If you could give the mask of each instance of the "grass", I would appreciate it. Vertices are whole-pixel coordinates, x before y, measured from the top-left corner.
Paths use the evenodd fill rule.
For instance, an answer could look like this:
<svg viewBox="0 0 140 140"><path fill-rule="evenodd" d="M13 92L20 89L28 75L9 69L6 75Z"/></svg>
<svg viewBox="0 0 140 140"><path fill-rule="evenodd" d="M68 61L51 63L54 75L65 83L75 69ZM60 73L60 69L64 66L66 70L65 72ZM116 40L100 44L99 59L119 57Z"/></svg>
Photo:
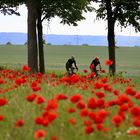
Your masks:
<svg viewBox="0 0 140 140"><path fill-rule="evenodd" d="M75 55L76 57L78 66L80 71L84 69L89 69L89 65L94 57L98 55L100 57L103 69L109 70L107 69L109 68L104 65L104 60L109 58L108 57L108 48L106 47L102 47L84 46L45 46L44 49L46 70L58 70L65 71L65 64L67 60L71 55ZM139 75L140 73L140 62L139 64L140 56L140 48L138 47L117 47L116 50L116 63L117 73L123 72L124 75L135 76ZM20 66L27 63L27 47L25 46L20 46L16 45L12 46L1 45L0 48L0 64L3 65L10 66L8 65L15 66Z"/></svg>
<svg viewBox="0 0 140 140"><path fill-rule="evenodd" d="M134 117L132 117L130 111L134 107L130 105L132 102L134 106L139 106L140 100L131 95L125 93L126 88L131 86L131 87L138 92L135 94L139 94L140 89L139 88L140 79L138 78L133 81L119 77L113 78L105 76L98 79L92 79L85 77L83 77L84 73L81 77L75 77L66 80L66 77L55 77L55 75L48 74L44 75L30 75L22 71L17 73L17 70L12 71L8 69L5 72L0 70L0 99L7 99L8 103L3 106L0 100L0 117L1 115L5 118L0 121L0 133L1 131L0 139L7 140L34 140L34 134L39 130L43 130L47 133L45 137L40 140L53 140L52 137L56 136L57 140L94 140L92 139L101 140L138 140L140 135L128 135L127 131L132 128L134 129L133 122ZM102 110L109 112L109 114L106 118L102 124L105 129L101 130L97 130L96 127L97 124L92 119L87 116L80 116L82 109L87 109L91 113L96 113ZM101 104L94 109L89 108L88 105L89 99L94 98L99 104L99 100L104 100L106 104L116 99L120 100L119 95L123 95L126 97L130 98L131 102L123 102L120 104L108 107ZM129 105L129 110L123 112L125 116L125 120L121 123L120 127L116 127L111 123L112 117L118 113L121 106ZM48 113L56 113L58 117L47 126L38 125L34 122L37 117L44 116L44 121L48 117ZM88 121L92 122L92 126L95 130L89 134L86 134L85 130L86 126L90 128L90 125L84 125L83 121ZM16 127L15 128L15 124L18 119L22 119L24 121L24 125ZM33 102L27 101L27 97L32 95L33 93L37 95ZM71 101L71 97L76 95L82 98L78 101L74 102ZM84 108L78 108L77 105L79 101L83 101L86 107ZM96 92L101 92L106 95L102 98L97 98ZM56 100L59 94L67 96L67 99ZM32 88L32 83L36 83L40 90L36 91ZM50 107L51 109L47 111L47 106L49 101L53 100L53 101ZM94 88L97 83L103 84L102 85L102 88ZM68 108L72 108L76 111L73 113L68 113ZM45 100L41 103L37 102L39 97L41 97ZM103 87L108 86L112 88L112 90L105 90ZM24 83L16 82L17 79L23 79ZM113 94L115 89L119 91L118 95ZM102 82L102 78L107 78L106 83ZM69 121L71 118L75 120L75 123ZM70 85L69 80L73 81ZM60 74L55 71L56 75ZM138 132L140 130L138 126Z"/></svg>

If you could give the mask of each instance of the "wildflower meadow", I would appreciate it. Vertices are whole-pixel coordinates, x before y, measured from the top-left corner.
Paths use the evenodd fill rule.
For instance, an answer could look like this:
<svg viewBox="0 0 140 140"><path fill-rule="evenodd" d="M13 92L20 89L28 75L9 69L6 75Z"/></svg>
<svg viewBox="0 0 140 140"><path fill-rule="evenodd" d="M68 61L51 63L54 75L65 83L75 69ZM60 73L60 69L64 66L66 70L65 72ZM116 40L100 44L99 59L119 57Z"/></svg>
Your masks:
<svg viewBox="0 0 140 140"><path fill-rule="evenodd" d="M113 77L109 76L105 70L101 70L101 76L93 78L94 74L86 69L80 74L75 74L69 77L64 74L59 75L56 73L48 73L44 74L38 73L34 74L30 72L30 67L24 65L19 69L0 68L0 140L138 140L140 137L140 86L139 88L140 80L140 76L134 79L130 78L125 78L122 76L115 76ZM105 65L110 65L112 64L108 59Z"/></svg>

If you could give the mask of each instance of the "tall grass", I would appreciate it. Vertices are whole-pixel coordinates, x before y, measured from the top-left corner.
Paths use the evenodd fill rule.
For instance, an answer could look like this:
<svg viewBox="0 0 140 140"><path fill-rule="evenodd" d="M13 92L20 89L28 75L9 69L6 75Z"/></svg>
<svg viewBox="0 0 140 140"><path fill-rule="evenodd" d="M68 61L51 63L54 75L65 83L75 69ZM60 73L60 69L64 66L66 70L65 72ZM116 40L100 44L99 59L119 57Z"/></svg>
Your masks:
<svg viewBox="0 0 140 140"><path fill-rule="evenodd" d="M138 140L140 136L140 125L139 121L140 113L140 109L139 105L140 101L140 90L139 86L140 80L140 76L134 79L128 78L127 79L122 76L112 77L107 76L107 74L102 74L102 76L96 79L91 78L89 72L87 73L81 72L81 76L75 75L71 77L66 77L59 73L50 71L46 75L39 74L29 74L27 71L19 69L10 69L5 68L0 70L0 139L5 140L32 140L36 139L55 140L94 140L92 139L101 140ZM47 135L36 135L39 130L43 131ZM118 115L114 121L113 118ZM135 125L134 121L138 121Z"/></svg>

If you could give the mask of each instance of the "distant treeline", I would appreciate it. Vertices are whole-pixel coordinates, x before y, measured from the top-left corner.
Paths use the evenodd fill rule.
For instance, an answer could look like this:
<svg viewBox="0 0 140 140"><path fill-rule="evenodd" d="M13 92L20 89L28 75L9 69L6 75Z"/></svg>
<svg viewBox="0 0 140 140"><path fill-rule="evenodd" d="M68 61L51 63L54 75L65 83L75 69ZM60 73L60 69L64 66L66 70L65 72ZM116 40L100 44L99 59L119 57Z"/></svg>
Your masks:
<svg viewBox="0 0 140 140"><path fill-rule="evenodd" d="M49 45L75 45L92 46L107 46L107 37L105 36L86 35L62 35L48 34L43 36L44 38L45 43ZM16 33L0 33L0 44L17 44L22 45L20 44L26 45L27 43L27 34L25 33L18 33L14 32ZM140 47L140 41L139 36L116 36L116 45L119 46L125 46Z"/></svg>

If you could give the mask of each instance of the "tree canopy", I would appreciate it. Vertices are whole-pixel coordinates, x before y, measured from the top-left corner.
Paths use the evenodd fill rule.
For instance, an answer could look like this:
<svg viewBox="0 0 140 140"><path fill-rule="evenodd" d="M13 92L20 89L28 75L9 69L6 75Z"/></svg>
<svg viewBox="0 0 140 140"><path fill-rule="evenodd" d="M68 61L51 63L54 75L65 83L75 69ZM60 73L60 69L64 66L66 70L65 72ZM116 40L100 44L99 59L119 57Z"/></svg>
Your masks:
<svg viewBox="0 0 140 140"><path fill-rule="evenodd" d="M110 1L112 10L112 17L114 22L118 21L121 26L124 27L128 27L126 26L131 25L138 31L140 31L140 23L139 25L140 21L140 0L90 0L99 4L99 6L96 10L94 7L94 10L97 14L97 18L100 19L108 20L107 17L107 12L106 5L105 3Z"/></svg>
<svg viewBox="0 0 140 140"><path fill-rule="evenodd" d="M86 0L41 0L41 4L40 6L42 13L42 20L47 19L53 18L53 17L57 16L61 18L61 23L65 24L69 24L69 25L71 24L75 26L77 25L77 21L79 21L85 19L84 15L83 17L83 12L91 11L92 9L91 5L90 7L90 2Z"/></svg>
<svg viewBox="0 0 140 140"><path fill-rule="evenodd" d="M5 16L6 14L10 15L14 14L19 16L21 14L16 10L18 10L18 6L24 3L24 1L22 0L1 0L0 3L0 12L4 14Z"/></svg>

